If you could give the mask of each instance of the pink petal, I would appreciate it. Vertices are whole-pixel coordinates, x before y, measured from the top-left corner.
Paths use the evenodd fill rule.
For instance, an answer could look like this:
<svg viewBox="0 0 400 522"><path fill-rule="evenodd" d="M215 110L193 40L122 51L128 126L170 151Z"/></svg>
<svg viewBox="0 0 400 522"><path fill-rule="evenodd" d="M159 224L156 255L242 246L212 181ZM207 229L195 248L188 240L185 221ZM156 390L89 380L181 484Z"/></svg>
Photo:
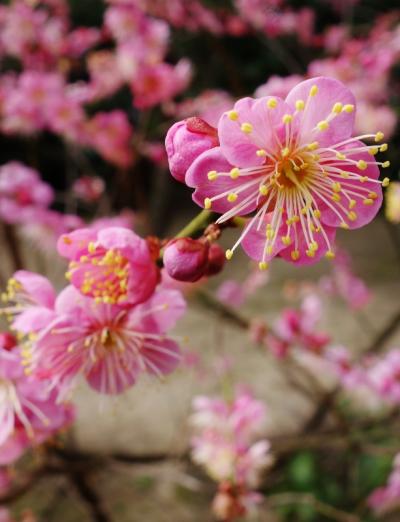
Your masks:
<svg viewBox="0 0 400 522"><path fill-rule="evenodd" d="M252 259L259 261L263 259L263 255L266 244L266 227L269 222L273 214L269 214L264 219L260 227L258 226L259 220L257 219L250 227L242 242L242 247L246 254ZM267 254L264 258L267 262L268 261L275 257L282 249L286 248L281 240L281 236L285 235L286 229L286 225L282 225L278 231L278 236L273 246L273 250L271 254Z"/></svg>
<svg viewBox="0 0 400 522"><path fill-rule="evenodd" d="M295 248L295 244L293 240L294 235L291 236L293 241L292 245L286 248L280 252L280 257L296 265L311 265L322 259L328 250L328 246L321 233L315 233L314 238L318 245L318 249L315 253L314 257L310 257L305 253L308 249L307 245L301 225L298 223L292 226L292 229L295 225L297 231L298 241L297 249L299 252L299 257L295 262L292 258L292 252ZM324 230L330 243L332 249L333 251L336 232L336 229L324 225Z"/></svg>
<svg viewBox="0 0 400 522"><path fill-rule="evenodd" d="M193 200L199 205L203 207L205 198L211 198L219 195L225 192L233 192L243 184L243 178L232 179L228 176L220 176L212 182L208 179L207 174L212 171L229 173L233 167L225 158L222 153L220 147L217 147L200 155L193 163L187 172L186 179L187 185L196 189L193 195ZM253 192L257 191L258 185L255 185L239 193L238 197L234 203L230 203L225 196L212 202L211 209L222 214L230 210L233 205L238 205ZM254 210L256 206L256 196L252 201L243 208L237 215L244 215Z"/></svg>
<svg viewBox="0 0 400 522"><path fill-rule="evenodd" d="M350 229L357 229L371 222L378 212L383 200L381 184L372 182L361 182L356 180L344 179L339 181L344 189L353 190L359 194L358 188L366 189L364 193L366 199L369 192L375 192L377 196L372 205L364 205L363 199L350 194L350 197L356 201L356 205L352 209L357 215L356 220L352 221L346 217L343 210L339 208L337 203L331 200L329 201L330 205L336 208L340 214L345 216L345 221L348 225ZM353 172L359 175L375 180L379 178L380 172L374 158L365 150L365 152L360 152L349 155L348 157L356 161L361 160L368 162L374 162L367 166L366 170L360 171L356 165L343 167L346 172ZM342 221L336 213L323 201L319 200L319 206L322 214L320 219L324 224L335 227L338 227ZM348 200L342 195L340 203L346 208L348 207ZM364 147L363 142L354 142L354 147ZM341 150L345 151L344 146Z"/></svg>
<svg viewBox="0 0 400 522"><path fill-rule="evenodd" d="M23 287L24 291L32 298L34 302L47 308L53 308L55 299L55 291L48 279L38 274L23 270L18 270L13 276Z"/></svg>
<svg viewBox="0 0 400 522"><path fill-rule="evenodd" d="M181 359L181 356L178 344L168 338L163 341L153 341L145 344L142 350L142 354L148 373L159 376L168 374L174 371L179 364Z"/></svg>
<svg viewBox="0 0 400 522"><path fill-rule="evenodd" d="M149 300L133 309L129 314L128 325L133 329L145 332L152 332L163 333L174 327L178 319L185 313L186 307L186 303L181 293L176 290L164 289L160 288Z"/></svg>
<svg viewBox="0 0 400 522"><path fill-rule="evenodd" d="M96 231L89 229L79 229L68 234L61 235L57 243L57 250L60 255L70 260L78 260L83 255L87 253L87 247L90 242L96 240L97 235Z"/></svg>
<svg viewBox="0 0 400 522"><path fill-rule="evenodd" d="M275 150L277 147L282 148L274 136L276 132L281 138L283 129L282 117L286 114L292 114L293 109L281 99L275 98L277 103L276 107L271 109L267 107L267 101L272 97L266 97L258 99L246 98L240 100L235 104L234 109L239 117L235 120L229 119L229 113L224 113L220 119L219 123L218 132L222 151L224 155L231 164L238 167L253 167L264 164L265 158L258 157L256 153L258 149ZM252 127L251 133L246 133L241 130L241 125L248 122Z"/></svg>
<svg viewBox="0 0 400 522"><path fill-rule="evenodd" d="M56 315L54 311L44 307L39 307L34 306L27 309L18 315L12 323L12 327L16 330L20 332L28 334L31 332L37 332L48 326L49 323L55 319Z"/></svg>
<svg viewBox="0 0 400 522"><path fill-rule="evenodd" d="M354 96L346 86L336 79L323 77L317 77L302 82L292 89L286 98L286 102L294 109L297 100L303 100L306 105L304 111L299 112L297 118L300 122L300 130L299 143L309 143L314 141L318 141L320 145L327 145L337 143L350 137L353 131L355 116L355 106L356 102ZM330 121L328 129L321 131L313 131L318 123L327 119L332 112L333 106L338 102L344 105L354 105L354 112L349 112L343 111ZM318 87L317 95L309 97L310 89L314 86Z"/></svg>
<svg viewBox="0 0 400 522"><path fill-rule="evenodd" d="M129 365L123 364L123 360L119 354L113 351L106 357L100 359L92 365L86 376L87 381L92 388L101 393L108 394L119 394L133 386L136 381L139 371L137 365L131 364Z"/></svg>

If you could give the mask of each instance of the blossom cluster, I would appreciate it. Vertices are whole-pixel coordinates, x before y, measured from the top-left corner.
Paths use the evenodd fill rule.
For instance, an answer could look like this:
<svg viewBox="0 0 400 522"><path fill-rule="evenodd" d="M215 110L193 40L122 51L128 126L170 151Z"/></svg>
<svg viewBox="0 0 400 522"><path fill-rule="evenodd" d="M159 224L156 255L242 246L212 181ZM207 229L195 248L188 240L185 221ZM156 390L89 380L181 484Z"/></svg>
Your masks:
<svg viewBox="0 0 400 522"><path fill-rule="evenodd" d="M266 411L264 404L256 400L248 390L237 390L235 397L228 401L221 398L195 397L193 404L194 411L189 420L195 433L192 442L192 459L204 468L209 476L219 484L219 491L213 503L215 515L222 520L231 520L249 513L261 499L255 491L259 483L262 473L273 461L269 451L270 445L266 439L257 440L265 427Z"/></svg>

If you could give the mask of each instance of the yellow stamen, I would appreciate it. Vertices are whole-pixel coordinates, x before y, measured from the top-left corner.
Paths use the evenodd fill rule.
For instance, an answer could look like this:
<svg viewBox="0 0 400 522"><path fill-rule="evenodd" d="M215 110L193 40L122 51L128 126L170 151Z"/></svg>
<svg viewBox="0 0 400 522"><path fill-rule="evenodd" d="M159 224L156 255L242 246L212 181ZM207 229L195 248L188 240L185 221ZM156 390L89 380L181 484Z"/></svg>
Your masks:
<svg viewBox="0 0 400 522"><path fill-rule="evenodd" d="M290 114L286 114L282 117L282 121L284 124L288 124L292 122L293 118Z"/></svg>
<svg viewBox="0 0 400 522"><path fill-rule="evenodd" d="M256 151L256 155L259 157L264 157L268 154L267 153L264 149L260 149Z"/></svg>
<svg viewBox="0 0 400 522"><path fill-rule="evenodd" d="M368 166L366 162L363 160L359 160L357 163L357 168L360 170L366 170L367 166Z"/></svg>
<svg viewBox="0 0 400 522"><path fill-rule="evenodd" d="M227 251L226 249L225 255L227 260L231 260L233 255L233 254L232 250L228 249Z"/></svg>
<svg viewBox="0 0 400 522"><path fill-rule="evenodd" d="M277 105L277 100L275 98L272 98L268 99L266 104L268 108L270 108L271 109L276 107Z"/></svg>
<svg viewBox="0 0 400 522"><path fill-rule="evenodd" d="M268 263L267 263L263 261L259 263L259 269L262 270L266 270L268 267Z"/></svg>
<svg viewBox="0 0 400 522"><path fill-rule="evenodd" d="M208 180L213 181L217 179L218 177L218 172L214 170L213 171L209 171L207 175Z"/></svg>
<svg viewBox="0 0 400 522"><path fill-rule="evenodd" d="M306 103L302 100L297 100L295 104L296 110L300 111L304 110L305 104Z"/></svg>
<svg viewBox="0 0 400 522"><path fill-rule="evenodd" d="M348 113L352 113L354 110L354 105L352 104L346 104L345 106L344 104L343 110Z"/></svg>
<svg viewBox="0 0 400 522"><path fill-rule="evenodd" d="M318 87L315 85L313 85L310 90L309 94L312 98L313 97L318 93Z"/></svg>
<svg viewBox="0 0 400 522"><path fill-rule="evenodd" d="M236 201L238 197L238 195L234 193L230 193L227 197L227 200L232 203Z"/></svg>
<svg viewBox="0 0 400 522"><path fill-rule="evenodd" d="M230 178L232 179L236 179L240 176L240 172L239 168L235 167L230 172Z"/></svg>
<svg viewBox="0 0 400 522"><path fill-rule="evenodd" d="M252 124L250 123L244 122L246 123L242 123L241 128L242 132L248 134L252 132L253 128Z"/></svg>
<svg viewBox="0 0 400 522"><path fill-rule="evenodd" d="M317 124L317 128L321 131L323 131L329 128L329 124L326 120L322 120Z"/></svg>
<svg viewBox="0 0 400 522"><path fill-rule="evenodd" d="M375 134L375 142L379 142L380 141L384 138L384 133L380 131Z"/></svg>
<svg viewBox="0 0 400 522"><path fill-rule="evenodd" d="M206 209L210 209L212 204L212 202L210 198L205 198L204 201L204 208Z"/></svg>
<svg viewBox="0 0 400 522"><path fill-rule="evenodd" d="M237 111L233 110L232 110L227 113L229 119L233 121L236 121L238 119L239 115Z"/></svg>
<svg viewBox="0 0 400 522"><path fill-rule="evenodd" d="M332 113L334 113L338 114L342 112L343 108L343 104L339 102L335 103L332 109Z"/></svg>

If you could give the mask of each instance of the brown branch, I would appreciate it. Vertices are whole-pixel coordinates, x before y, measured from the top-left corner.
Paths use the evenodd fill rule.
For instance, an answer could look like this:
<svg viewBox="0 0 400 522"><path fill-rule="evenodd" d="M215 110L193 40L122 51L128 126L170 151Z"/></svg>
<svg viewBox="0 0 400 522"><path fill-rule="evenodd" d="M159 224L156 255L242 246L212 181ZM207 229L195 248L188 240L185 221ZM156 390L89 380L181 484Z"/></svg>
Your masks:
<svg viewBox="0 0 400 522"><path fill-rule="evenodd" d="M361 522L361 519L357 516L338 509L319 500L312 495L307 493L279 493L267 497L267 503L275 507L283 506L292 504L294 505L299 504L311 506L319 513L337 522Z"/></svg>

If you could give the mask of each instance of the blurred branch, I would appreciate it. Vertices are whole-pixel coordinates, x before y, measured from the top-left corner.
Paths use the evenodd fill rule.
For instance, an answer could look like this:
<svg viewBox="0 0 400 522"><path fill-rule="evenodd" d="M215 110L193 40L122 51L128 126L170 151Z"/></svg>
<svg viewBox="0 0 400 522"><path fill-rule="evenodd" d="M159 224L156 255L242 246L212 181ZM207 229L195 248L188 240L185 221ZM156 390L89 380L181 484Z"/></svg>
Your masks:
<svg viewBox="0 0 400 522"><path fill-rule="evenodd" d="M17 236L15 232L15 228L11 225L4 223L3 226L5 241L7 245L13 265L13 271L19 270L23 268L23 262L22 257L19 246L19 242Z"/></svg>
<svg viewBox="0 0 400 522"><path fill-rule="evenodd" d="M267 503L275 507L285 506L293 504L294 505L298 504L312 506L318 513L338 522L361 522L361 519L357 516L338 509L322 502L309 493L279 493L267 497Z"/></svg>

